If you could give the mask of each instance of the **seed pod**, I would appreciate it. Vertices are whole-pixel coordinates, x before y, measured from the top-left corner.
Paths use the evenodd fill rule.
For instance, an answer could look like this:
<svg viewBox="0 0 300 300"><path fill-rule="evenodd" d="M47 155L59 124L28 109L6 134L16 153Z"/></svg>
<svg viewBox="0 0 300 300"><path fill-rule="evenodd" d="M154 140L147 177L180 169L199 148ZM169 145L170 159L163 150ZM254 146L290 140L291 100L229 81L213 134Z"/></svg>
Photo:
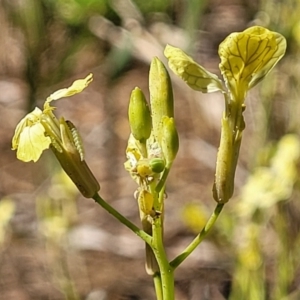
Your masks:
<svg viewBox="0 0 300 300"><path fill-rule="evenodd" d="M151 108L153 128L153 132L156 139L158 136L159 125L163 116L174 117L174 112L173 95L172 86L169 74L163 63L157 58L153 58L152 62L150 67L149 78L150 102Z"/></svg>
<svg viewBox="0 0 300 300"><path fill-rule="evenodd" d="M170 166L174 160L177 154L179 147L179 139L177 131L174 120L174 118L170 118L166 116L164 116L160 124L158 140L160 145L162 149L163 154L166 161L166 166Z"/></svg>
<svg viewBox="0 0 300 300"><path fill-rule="evenodd" d="M132 92L130 99L128 112L129 120L131 131L135 139L141 142L141 143L145 143L148 138L150 137L152 124L151 116L148 104L143 93L140 89L136 87Z"/></svg>
<svg viewBox="0 0 300 300"><path fill-rule="evenodd" d="M236 166L233 159L234 154L233 139L233 134L230 128L229 124L229 120L227 117L223 117L222 122L222 130L221 135L220 146L218 151L216 167L215 179L213 187L213 196L215 200L219 203L226 203L232 196L234 189L234 178Z"/></svg>

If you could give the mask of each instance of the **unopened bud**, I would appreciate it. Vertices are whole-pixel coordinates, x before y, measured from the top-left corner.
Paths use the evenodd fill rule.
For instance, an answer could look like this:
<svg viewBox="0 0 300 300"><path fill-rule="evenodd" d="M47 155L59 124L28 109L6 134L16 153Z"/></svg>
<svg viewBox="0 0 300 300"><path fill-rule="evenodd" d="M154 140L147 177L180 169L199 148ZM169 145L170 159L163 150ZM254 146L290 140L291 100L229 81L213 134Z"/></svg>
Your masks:
<svg viewBox="0 0 300 300"><path fill-rule="evenodd" d="M158 136L159 124L164 116L174 117L174 112L173 95L172 86L169 74L163 63L159 59L155 57L151 63L149 75L150 102L152 115L153 131L155 138L159 137Z"/></svg>
<svg viewBox="0 0 300 300"><path fill-rule="evenodd" d="M165 168L165 163L163 159L159 158L151 158L153 159L149 159L149 165L151 170L155 173L161 173Z"/></svg>
<svg viewBox="0 0 300 300"><path fill-rule="evenodd" d="M132 92L130 99L128 112L129 120L131 131L135 139L141 142L141 143L145 143L150 136L152 127L152 123L150 111L147 102L143 93L140 89L136 87Z"/></svg>

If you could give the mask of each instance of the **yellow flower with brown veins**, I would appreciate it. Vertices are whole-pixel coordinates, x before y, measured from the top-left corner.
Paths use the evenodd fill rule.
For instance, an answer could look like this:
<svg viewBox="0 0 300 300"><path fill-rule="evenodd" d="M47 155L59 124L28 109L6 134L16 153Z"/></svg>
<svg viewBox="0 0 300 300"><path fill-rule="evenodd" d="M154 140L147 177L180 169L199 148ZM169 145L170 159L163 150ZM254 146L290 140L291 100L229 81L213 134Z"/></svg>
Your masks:
<svg viewBox="0 0 300 300"><path fill-rule="evenodd" d="M221 62L219 66L226 83L232 95L234 100L241 101L245 98L247 91L253 87L265 77L274 67L283 56L285 54L286 46L286 39L280 34L259 26L253 26L242 32L236 32L229 35L219 46L219 55L221 59Z"/></svg>

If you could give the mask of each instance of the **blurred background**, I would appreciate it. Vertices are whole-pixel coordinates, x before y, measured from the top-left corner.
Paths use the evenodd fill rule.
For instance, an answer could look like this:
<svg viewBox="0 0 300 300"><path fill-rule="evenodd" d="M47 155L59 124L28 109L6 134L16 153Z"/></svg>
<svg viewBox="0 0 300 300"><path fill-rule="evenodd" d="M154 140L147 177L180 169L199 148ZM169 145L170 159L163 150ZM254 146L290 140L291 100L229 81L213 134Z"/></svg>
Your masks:
<svg viewBox="0 0 300 300"><path fill-rule="evenodd" d="M286 55L266 79L248 93L245 115L246 124L236 177L234 197L225 207L210 235L176 271L176 299L289 300L300 299L300 238L299 167L300 145L299 135L300 127L300 2L296 0L190 0L1 0L0 7L0 222L0 299L36 300L47 299L76 299L99 300L155 299L152 280L144 271L144 244L126 228L121 225L90 199L84 199L64 174L51 152L47 150L37 163L24 163L17 160L11 148L11 141L16 125L25 114L37 106L42 107L45 98L58 89L70 86L74 80L93 73L94 81L83 93L57 103L56 114L72 121L80 131L85 147L87 162L101 184L101 195L114 207L135 223L139 224L138 210L133 196L136 186L124 169L125 150L129 133L127 110L130 92L136 86L140 87L148 97L148 74L150 61L155 55L166 63L162 53L166 44L180 47L210 71L219 75L218 45L230 32L241 31L250 26L261 25L286 36L288 46ZM203 94L191 90L180 80L171 74L174 86L175 112L180 139L180 150L168 181L165 224L165 243L170 260L178 255L201 229L215 206L211 191L220 132L220 123L224 103L220 93Z"/></svg>

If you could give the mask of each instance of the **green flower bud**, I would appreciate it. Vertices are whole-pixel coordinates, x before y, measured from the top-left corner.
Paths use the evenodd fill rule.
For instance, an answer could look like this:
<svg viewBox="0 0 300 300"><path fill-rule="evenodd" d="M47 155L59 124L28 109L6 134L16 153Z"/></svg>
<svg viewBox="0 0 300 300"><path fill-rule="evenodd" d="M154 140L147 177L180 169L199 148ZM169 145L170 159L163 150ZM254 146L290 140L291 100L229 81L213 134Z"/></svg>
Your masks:
<svg viewBox="0 0 300 300"><path fill-rule="evenodd" d="M174 112L173 95L172 86L169 74L167 70L163 64L158 58L153 58L150 68L149 77L150 103L151 107L153 127L153 132L156 139L158 136L159 125L163 116L174 117Z"/></svg>
<svg viewBox="0 0 300 300"><path fill-rule="evenodd" d="M175 124L174 118L169 118L171 117L164 116L160 124L159 131L158 141L162 149L163 154L166 161L166 166L170 166L174 160L177 154L179 147L179 139L177 131Z"/></svg>
<svg viewBox="0 0 300 300"><path fill-rule="evenodd" d="M159 158L152 158L151 160L150 158L149 165L150 169L155 173L161 173L165 168L165 163L163 159Z"/></svg>
<svg viewBox="0 0 300 300"><path fill-rule="evenodd" d="M128 112L129 120L131 131L135 139L141 142L141 143L145 143L148 138L150 137L152 124L151 116L149 108L143 92L137 87L132 91L130 99Z"/></svg>
<svg viewBox="0 0 300 300"><path fill-rule="evenodd" d="M87 198L91 198L100 190L100 186L98 182L91 171L83 158L83 153L82 144L79 145L75 135L75 140L69 125L62 117L59 122L49 114L44 114L41 119L41 123L45 129L45 134L50 137L51 141L50 147L64 170L77 187L83 196ZM72 128L76 128L75 127L72 123Z"/></svg>

